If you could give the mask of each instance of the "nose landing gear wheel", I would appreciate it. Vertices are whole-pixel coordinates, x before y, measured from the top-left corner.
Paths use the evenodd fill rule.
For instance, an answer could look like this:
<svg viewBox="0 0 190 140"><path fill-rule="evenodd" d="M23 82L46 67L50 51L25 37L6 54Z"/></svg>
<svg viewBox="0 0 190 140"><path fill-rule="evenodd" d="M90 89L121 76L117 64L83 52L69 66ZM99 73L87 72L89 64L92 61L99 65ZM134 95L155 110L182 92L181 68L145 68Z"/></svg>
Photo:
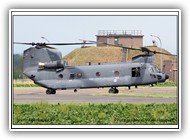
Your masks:
<svg viewBox="0 0 190 140"><path fill-rule="evenodd" d="M116 88L110 88L109 91L109 93L118 94L119 92L120 91Z"/></svg>
<svg viewBox="0 0 190 140"><path fill-rule="evenodd" d="M46 92L46 94L55 94L56 92L56 90L52 89L47 89Z"/></svg>

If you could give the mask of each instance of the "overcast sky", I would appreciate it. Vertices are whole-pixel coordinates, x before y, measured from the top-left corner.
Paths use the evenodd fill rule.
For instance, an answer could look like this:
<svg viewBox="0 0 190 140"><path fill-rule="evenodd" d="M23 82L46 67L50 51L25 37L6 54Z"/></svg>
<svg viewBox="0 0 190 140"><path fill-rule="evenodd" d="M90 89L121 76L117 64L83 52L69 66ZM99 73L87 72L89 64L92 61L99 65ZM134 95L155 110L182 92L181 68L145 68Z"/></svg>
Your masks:
<svg viewBox="0 0 190 140"><path fill-rule="evenodd" d="M161 39L163 49L164 48L173 54L177 54L177 17L175 16L115 16L104 16L99 16L14 16L13 29L12 33L13 35L14 42L48 42L41 38L42 36L51 42L80 42L79 39L96 40L96 36L99 30L141 30L144 36L143 41L144 46L152 45L152 40L156 40L159 47L160 43L158 39L154 37L151 37L151 33L157 36ZM63 56L67 54L76 48L81 47L81 45L77 46L62 46L64 47L55 46L62 52ZM27 46L19 45L14 45L14 54L22 54L23 50L27 48Z"/></svg>

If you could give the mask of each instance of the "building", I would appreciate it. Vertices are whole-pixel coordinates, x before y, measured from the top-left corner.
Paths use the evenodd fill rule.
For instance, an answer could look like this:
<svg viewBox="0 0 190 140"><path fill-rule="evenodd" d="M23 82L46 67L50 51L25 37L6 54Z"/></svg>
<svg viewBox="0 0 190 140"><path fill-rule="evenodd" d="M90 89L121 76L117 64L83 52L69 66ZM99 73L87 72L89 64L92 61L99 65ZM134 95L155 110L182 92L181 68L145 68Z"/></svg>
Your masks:
<svg viewBox="0 0 190 140"><path fill-rule="evenodd" d="M177 81L178 77L178 65L177 61L171 60L164 60L163 63L163 72L169 75L169 80L176 81Z"/></svg>
<svg viewBox="0 0 190 140"><path fill-rule="evenodd" d="M97 39L97 46L105 46L105 44L104 43L116 45L122 45L124 47L142 47L143 45L143 38L142 31L140 30L99 30L98 33L98 35L96 35Z"/></svg>
<svg viewBox="0 0 190 140"><path fill-rule="evenodd" d="M127 54L127 49L123 47L131 47L129 48L138 47L142 47L143 45L143 38L142 31L140 30L99 30L98 33L98 35L96 35L97 39L97 46L104 46L119 45L123 46L122 51L122 62L126 62Z"/></svg>

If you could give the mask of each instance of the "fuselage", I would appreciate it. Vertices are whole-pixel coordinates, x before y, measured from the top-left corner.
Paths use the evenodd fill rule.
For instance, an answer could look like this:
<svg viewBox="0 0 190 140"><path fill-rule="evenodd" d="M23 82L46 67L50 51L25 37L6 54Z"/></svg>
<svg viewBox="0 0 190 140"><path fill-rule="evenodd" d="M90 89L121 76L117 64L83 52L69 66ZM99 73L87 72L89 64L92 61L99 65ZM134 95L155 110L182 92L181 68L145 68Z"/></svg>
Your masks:
<svg viewBox="0 0 190 140"><path fill-rule="evenodd" d="M167 75L158 71L155 66L153 60L152 55L141 55L137 56L130 62L110 64L89 65L71 66L66 65L65 61L62 60L62 56L60 52L53 49L41 48L37 46L36 47L32 47L24 51L23 60L23 73L37 84L46 88L55 90L60 89L64 90L65 89L73 89L88 88L111 87L128 86L132 86L152 84L159 82L164 82L168 77Z"/></svg>
<svg viewBox="0 0 190 140"><path fill-rule="evenodd" d="M72 66L65 66L64 69L45 69L41 70L37 69L32 71L33 75L32 80L36 83L46 88L57 89L71 89L90 88L109 87L130 86L142 85L153 84L158 82L158 77L161 80L165 81L165 75L161 74L160 74L155 71L153 66L147 63L133 63L130 62L126 63L110 64L94 65Z"/></svg>

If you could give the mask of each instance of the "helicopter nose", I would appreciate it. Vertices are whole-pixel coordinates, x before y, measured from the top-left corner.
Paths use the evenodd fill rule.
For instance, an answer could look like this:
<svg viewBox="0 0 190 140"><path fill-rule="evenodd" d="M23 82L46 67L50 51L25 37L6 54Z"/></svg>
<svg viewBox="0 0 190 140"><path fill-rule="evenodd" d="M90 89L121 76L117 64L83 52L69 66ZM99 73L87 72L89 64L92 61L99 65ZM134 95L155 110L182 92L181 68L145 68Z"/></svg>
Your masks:
<svg viewBox="0 0 190 140"><path fill-rule="evenodd" d="M169 79L169 75L166 74L165 76L165 80Z"/></svg>

